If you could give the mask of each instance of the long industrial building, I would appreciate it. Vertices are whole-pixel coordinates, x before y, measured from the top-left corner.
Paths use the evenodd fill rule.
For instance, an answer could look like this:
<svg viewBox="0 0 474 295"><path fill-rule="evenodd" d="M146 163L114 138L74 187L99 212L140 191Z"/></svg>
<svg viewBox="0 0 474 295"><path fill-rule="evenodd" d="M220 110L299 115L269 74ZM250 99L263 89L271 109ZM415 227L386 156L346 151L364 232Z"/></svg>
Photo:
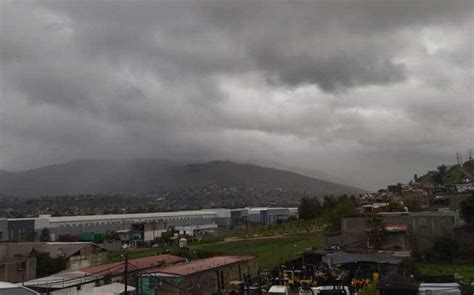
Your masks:
<svg viewBox="0 0 474 295"><path fill-rule="evenodd" d="M172 228L181 234L186 234L192 236L201 233L211 233L220 228L224 229L230 228L235 220L248 217L248 221L266 224L270 224L287 219L292 216L297 216L297 208L251 208L225 209L219 208L188 211L146 213L99 215L71 216L60 216L42 215L32 218L18 218L12 219L0 218L0 241L32 241L37 240L43 229L48 228L52 240L56 240L65 235L77 236L86 233L103 234L123 230L129 230L135 224L159 224L161 229Z"/></svg>

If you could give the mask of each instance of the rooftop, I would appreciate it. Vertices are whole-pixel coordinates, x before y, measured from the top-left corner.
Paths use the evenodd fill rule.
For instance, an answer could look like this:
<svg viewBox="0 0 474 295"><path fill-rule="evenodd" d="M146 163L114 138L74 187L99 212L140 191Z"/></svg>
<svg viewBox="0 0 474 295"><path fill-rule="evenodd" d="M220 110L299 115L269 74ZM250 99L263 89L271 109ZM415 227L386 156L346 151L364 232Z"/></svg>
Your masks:
<svg viewBox="0 0 474 295"><path fill-rule="evenodd" d="M23 242L21 243L4 243L0 244L0 248L4 248L3 252L6 257L13 257L17 255L27 256L34 250L45 253L49 253L53 257L60 255L67 257L73 256L74 255L86 247L92 247L101 250L105 250L100 247L96 244L91 242Z"/></svg>
<svg viewBox="0 0 474 295"><path fill-rule="evenodd" d="M132 270L141 269L145 269L157 266L167 265L185 261L185 258L168 254L162 254L164 255L159 255L141 258L133 259L129 260L129 269ZM115 263L104 264L81 269L81 271L90 274L99 274L103 275L107 273L124 272L124 262L117 262Z"/></svg>
<svg viewBox="0 0 474 295"><path fill-rule="evenodd" d="M3 295L31 295L40 294L30 289L20 286L7 282L1 282L0 280L0 294Z"/></svg>
<svg viewBox="0 0 474 295"><path fill-rule="evenodd" d="M120 294L124 293L124 289L125 285L124 284L115 282L110 284L98 287L94 287L93 290L94 294ZM127 290L128 288L128 292L132 292L136 290L136 288L129 285L128 284Z"/></svg>
<svg viewBox="0 0 474 295"><path fill-rule="evenodd" d="M181 276L185 276L196 273L209 270L239 262L243 262L255 259L255 256L216 256L214 257L191 261L192 262L182 264L178 264L157 270L157 273L164 274L169 274Z"/></svg>
<svg viewBox="0 0 474 295"><path fill-rule="evenodd" d="M337 251L339 252L328 253L324 256L323 260L331 264L343 264L348 263L369 262L383 264L399 264L402 260L402 258L398 256L391 253L351 253L343 251Z"/></svg>
<svg viewBox="0 0 474 295"><path fill-rule="evenodd" d="M24 281L24 285L34 288L51 289L61 289L66 288L93 281L99 278L98 276L91 276L84 272L80 271L70 271L68 272L62 272L54 274L49 276L36 279L25 282Z"/></svg>
<svg viewBox="0 0 474 295"><path fill-rule="evenodd" d="M216 212L212 210L193 210L191 211L162 212L146 213L120 214L94 215L72 216L50 217L48 218L50 222L58 222L79 221L98 220L121 219L146 218L158 218L186 216L206 216L210 215L215 216Z"/></svg>

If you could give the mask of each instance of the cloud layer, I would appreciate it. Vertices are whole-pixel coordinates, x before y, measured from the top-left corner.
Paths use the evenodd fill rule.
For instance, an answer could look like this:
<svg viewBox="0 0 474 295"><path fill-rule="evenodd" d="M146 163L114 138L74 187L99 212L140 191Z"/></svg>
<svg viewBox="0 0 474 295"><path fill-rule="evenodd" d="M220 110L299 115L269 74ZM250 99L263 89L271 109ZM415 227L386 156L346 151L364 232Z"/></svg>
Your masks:
<svg viewBox="0 0 474 295"><path fill-rule="evenodd" d="M218 159L252 162L293 169L371 189L397 181L405 181L414 173L420 173L441 163L454 161L456 152L465 151L473 146L473 1L342 1L307 2L211 1L172 2L164 1L1 1L0 54L0 169L21 169L80 158L127 157L155 157L186 161L198 161Z"/></svg>

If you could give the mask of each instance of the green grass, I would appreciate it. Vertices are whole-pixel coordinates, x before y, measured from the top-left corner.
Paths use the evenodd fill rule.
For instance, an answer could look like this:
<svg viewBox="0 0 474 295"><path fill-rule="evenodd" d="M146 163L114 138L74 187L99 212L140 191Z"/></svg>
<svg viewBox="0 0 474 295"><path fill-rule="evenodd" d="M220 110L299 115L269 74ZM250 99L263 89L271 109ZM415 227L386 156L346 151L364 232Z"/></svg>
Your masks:
<svg viewBox="0 0 474 295"><path fill-rule="evenodd" d="M296 220L280 224L268 225L249 225L247 230L239 230L231 231L221 235L207 237L203 240L199 242L189 243L189 247L192 252L191 256L195 258L199 258L212 255L249 255L256 256L260 267L277 266L282 262L295 257L297 253L305 249L322 245L323 239L322 231L326 225L321 218L314 220ZM168 253L172 254L177 253L177 246L167 247L140 249L133 249L127 250L128 258L132 259L156 255L164 253ZM109 253L108 258L109 262L116 262L122 260L123 251L115 251ZM226 238L245 239L245 240L223 242ZM251 239L254 238L267 238L273 237L269 239Z"/></svg>
<svg viewBox="0 0 474 295"><path fill-rule="evenodd" d="M279 224L267 225L249 224L247 229L242 225L240 229L233 230L216 236L205 237L201 242L202 243L218 242L228 238L237 238L258 237L279 236L292 235L307 234L322 231L326 226L323 219L314 219L312 220L295 220Z"/></svg>
<svg viewBox="0 0 474 295"><path fill-rule="evenodd" d="M128 250L126 251L127 254L129 259L133 259L151 256L158 255L164 253L174 253L176 249L176 247L167 247L167 249L161 248L152 248L138 249ZM123 259L122 255L125 253L125 251L112 251L108 253L108 261L109 263L122 261Z"/></svg>
<svg viewBox="0 0 474 295"><path fill-rule="evenodd" d="M454 264L446 263L422 263L417 264L422 275L451 275L457 272L459 275L464 277L464 280L474 279L474 263L452 263Z"/></svg>
<svg viewBox="0 0 474 295"><path fill-rule="evenodd" d="M443 183L457 183L461 182L464 177L465 179L465 175L464 173L461 169L459 165L456 165L454 166L448 170L444 178L443 179Z"/></svg>
<svg viewBox="0 0 474 295"><path fill-rule="evenodd" d="M459 165L455 165L448 169L442 179L444 184L448 184L459 183L465 176L464 172L461 169ZM424 175L419 178L418 182L423 183L432 183L432 179L433 175L437 172L433 171L431 171Z"/></svg>
<svg viewBox="0 0 474 295"><path fill-rule="evenodd" d="M323 241L322 235L318 233L310 234L293 236L289 236L267 239L252 239L228 242L216 242L199 244L190 246L191 250L200 251L215 255L249 255L256 256L261 269L272 266L277 266L281 263L292 258L296 257L297 253L308 248L322 245Z"/></svg>

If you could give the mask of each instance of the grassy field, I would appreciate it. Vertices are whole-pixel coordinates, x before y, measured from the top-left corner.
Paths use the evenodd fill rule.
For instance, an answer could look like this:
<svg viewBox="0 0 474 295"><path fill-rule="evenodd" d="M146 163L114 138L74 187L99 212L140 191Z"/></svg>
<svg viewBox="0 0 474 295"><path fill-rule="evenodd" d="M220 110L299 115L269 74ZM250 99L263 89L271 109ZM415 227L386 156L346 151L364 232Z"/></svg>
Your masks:
<svg viewBox="0 0 474 295"><path fill-rule="evenodd" d="M159 254L159 250L147 248L145 249L127 250L126 253L127 253L129 259L133 259L145 257L152 256ZM121 251L112 251L108 253L108 261L109 263L121 261L123 260L123 259L122 255L126 252Z"/></svg>
<svg viewBox="0 0 474 295"><path fill-rule="evenodd" d="M323 236L321 232L325 225L321 219L307 221L299 220L267 226L257 225L249 225L248 230L242 230L231 231L221 235L208 237L201 241L188 244L191 251L190 255L196 258L214 255L251 255L257 257L260 267L276 266L282 262L292 258L298 253L305 249L322 245L324 240ZM139 258L164 253L177 253L177 246L167 247L140 249L131 249L127 250L129 259ZM117 251L115 252L110 252L108 258L109 262L113 262L122 261L123 251Z"/></svg>
<svg viewBox="0 0 474 295"><path fill-rule="evenodd" d="M215 242L198 244L190 246L191 250L198 251L202 251L210 254L219 255L249 255L256 256L260 267L265 268L271 266L276 266L283 262L296 256L296 254L305 249L322 245L324 240L321 234L317 233L303 235L303 234L292 236L282 236L271 238L250 239L225 242Z"/></svg>
<svg viewBox="0 0 474 295"><path fill-rule="evenodd" d="M422 263L418 265L420 271L422 275L451 275L457 272L461 276L468 280L470 279L474 279L474 263L452 263L454 264L446 263Z"/></svg>

